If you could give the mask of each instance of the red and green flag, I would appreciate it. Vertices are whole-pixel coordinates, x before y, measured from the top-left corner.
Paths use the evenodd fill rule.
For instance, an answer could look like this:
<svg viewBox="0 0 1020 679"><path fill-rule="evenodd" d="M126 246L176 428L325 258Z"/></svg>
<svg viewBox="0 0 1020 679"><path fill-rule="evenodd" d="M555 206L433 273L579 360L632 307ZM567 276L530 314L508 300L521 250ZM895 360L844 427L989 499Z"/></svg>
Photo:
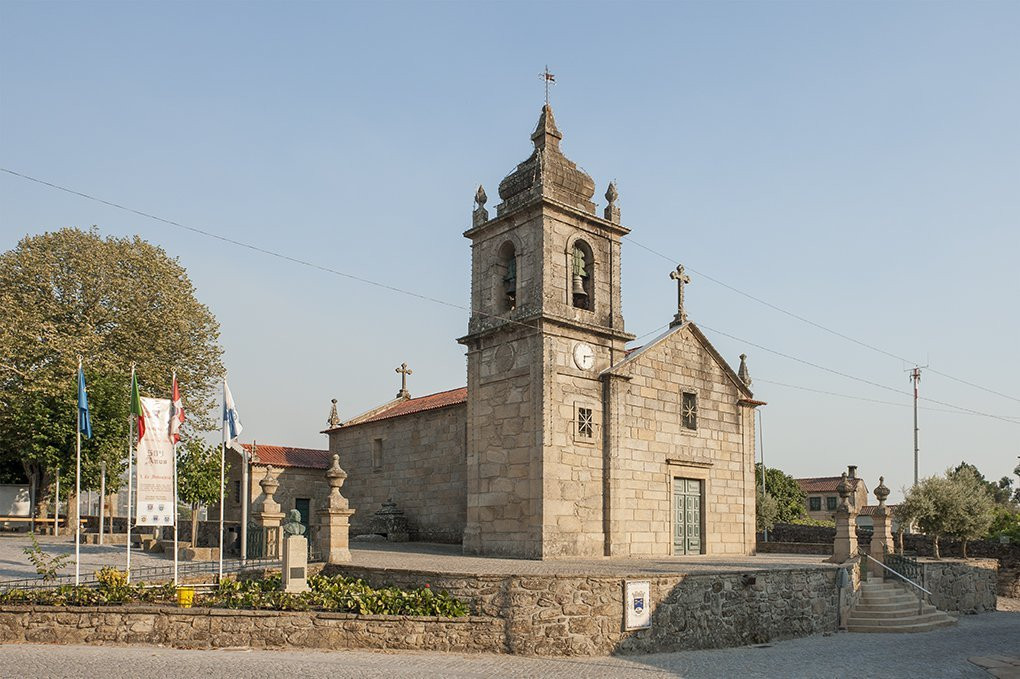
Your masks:
<svg viewBox="0 0 1020 679"><path fill-rule="evenodd" d="M137 432L139 441L143 437L145 429L145 423L143 411L140 399L138 384L134 370L132 370L131 396L130 407L130 414L137 417Z"/></svg>

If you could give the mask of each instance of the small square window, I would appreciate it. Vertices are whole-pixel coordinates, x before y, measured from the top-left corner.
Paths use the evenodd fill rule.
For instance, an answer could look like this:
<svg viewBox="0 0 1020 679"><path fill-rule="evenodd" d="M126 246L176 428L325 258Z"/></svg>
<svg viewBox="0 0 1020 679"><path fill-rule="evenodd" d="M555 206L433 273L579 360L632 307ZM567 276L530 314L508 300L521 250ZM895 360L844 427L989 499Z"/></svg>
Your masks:
<svg viewBox="0 0 1020 679"><path fill-rule="evenodd" d="M594 432L593 411L589 408L577 408L577 428L578 436L586 438L592 438Z"/></svg>
<svg viewBox="0 0 1020 679"><path fill-rule="evenodd" d="M682 392L681 411L682 421L682 425L685 429L692 430L697 430L697 417L698 411L697 398L697 394L693 392Z"/></svg>
<svg viewBox="0 0 1020 679"><path fill-rule="evenodd" d="M821 497L809 497L809 511L821 511Z"/></svg>
<svg viewBox="0 0 1020 679"><path fill-rule="evenodd" d="M836 509L837 505L837 498L832 496L828 496L830 497L826 497L826 509L831 511Z"/></svg>

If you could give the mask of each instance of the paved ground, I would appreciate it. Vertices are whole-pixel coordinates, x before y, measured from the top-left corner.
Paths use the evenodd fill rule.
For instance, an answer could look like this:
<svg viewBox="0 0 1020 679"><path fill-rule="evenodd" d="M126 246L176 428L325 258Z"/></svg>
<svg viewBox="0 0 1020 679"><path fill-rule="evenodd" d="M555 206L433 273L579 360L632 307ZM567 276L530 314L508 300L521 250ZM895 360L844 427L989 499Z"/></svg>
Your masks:
<svg viewBox="0 0 1020 679"><path fill-rule="evenodd" d="M411 543L361 542L353 541L351 545L352 565L365 567L431 571L460 574L523 575L543 574L616 576L721 572L743 572L755 570L775 570L821 566L833 569L837 566L823 563L827 557L816 555L798 555L766 554L753 556L716 557L712 556L663 557L644 559L589 558L585 559L561 559L546 561L464 556L459 545Z"/></svg>
<svg viewBox="0 0 1020 679"><path fill-rule="evenodd" d="M210 651L183 651L152 647L99 647L22 645L0 646L0 677L77 677L117 679L138 677L200 677L206 679L292 676L314 678L490 677L494 676L580 679L584 677L648 679L660 677L747 678L770 677L795 678L845 677L849 679L923 677L927 678L988 677L993 676L967 659L1020 654L1020 613L999 612L961 618L958 626L918 635L888 634L839 634L786 641L758 647L612 658L530 658L510 656L429 653L335 652L289 652L232 650Z"/></svg>
<svg viewBox="0 0 1020 679"><path fill-rule="evenodd" d="M456 574L525 575L545 574L615 576L644 576L660 574L720 572L742 572L768 569L773 570L816 566L834 568L832 564L824 564L824 556L767 554L750 557L713 557L707 556L667 557L647 559L570 559L546 561L463 556L459 545L417 543L353 542L351 548L353 566L407 570L421 570ZM35 577L35 570L21 550L31 543L26 536L0 536L0 580ZM125 546L82 545L81 549L82 561L81 573L88 574L106 565L125 568ZM73 557L61 573L74 574L74 537L39 536L39 543L48 555L69 554ZM167 555L146 553L136 549L132 551L132 568L172 565L172 559Z"/></svg>
<svg viewBox="0 0 1020 679"><path fill-rule="evenodd" d="M37 573L22 550L32 542L26 535L5 535L0 537L0 580L35 577ZM126 559L126 546L92 545L82 544L80 548L82 563L80 572L84 575L89 574L105 566L115 566L124 569ZM74 536L37 536L38 541L46 555L69 554L70 558L60 573L74 575ZM159 554L149 554L136 549L132 551L132 568L172 565L172 558Z"/></svg>

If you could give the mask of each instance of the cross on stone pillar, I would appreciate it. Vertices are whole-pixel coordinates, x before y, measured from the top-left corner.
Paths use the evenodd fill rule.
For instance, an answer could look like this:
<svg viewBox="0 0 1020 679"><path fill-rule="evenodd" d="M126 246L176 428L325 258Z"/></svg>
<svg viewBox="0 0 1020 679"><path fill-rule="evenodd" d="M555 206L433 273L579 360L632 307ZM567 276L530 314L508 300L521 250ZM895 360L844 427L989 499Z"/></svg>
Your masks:
<svg viewBox="0 0 1020 679"><path fill-rule="evenodd" d="M677 281L678 289L678 310L669 327L675 327L684 323L687 321L686 311L684 305L684 286L690 283L691 279L685 272L683 265L679 264L675 270L670 273L670 278Z"/></svg>
<svg viewBox="0 0 1020 679"><path fill-rule="evenodd" d="M407 376L413 374L413 370L409 369L407 364L405 361L399 368L395 369L396 373L401 374L401 388L397 395L397 398L409 399L410 395L407 389Z"/></svg>

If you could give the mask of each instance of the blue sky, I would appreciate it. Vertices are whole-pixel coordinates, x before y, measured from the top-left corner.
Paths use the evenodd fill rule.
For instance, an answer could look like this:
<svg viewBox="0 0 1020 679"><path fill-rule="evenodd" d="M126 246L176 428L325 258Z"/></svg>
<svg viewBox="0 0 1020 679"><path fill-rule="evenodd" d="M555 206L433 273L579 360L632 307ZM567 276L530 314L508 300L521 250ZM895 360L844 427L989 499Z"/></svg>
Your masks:
<svg viewBox="0 0 1020 679"><path fill-rule="evenodd" d="M617 180L624 223L633 230L623 254L624 313L629 331L645 336L670 321L676 293L667 273L680 260L692 271L688 310L728 360L747 352L756 395L770 403L763 411L766 461L798 476L829 475L856 463L872 488L883 473L896 498L913 473L908 363L839 338L709 281L707 276L873 346L1012 397L1007 399L926 371L921 395L992 415L1020 418L1016 268L1020 237L1020 5L1014 2L411 3L235 2L190 3L5 2L0 3L0 166L199 228L461 306L468 306L469 248L465 239L475 187L481 182L494 199L499 180L526 156L544 94L538 74L547 63L559 80L551 95L566 154L595 178L600 199L609 180ZM10 249L26 234L96 223L104 234L138 234L178 256L220 322L230 381L248 435L266 443L321 447L331 396L347 418L392 397L400 386L394 368L406 360L415 371L409 386L416 395L464 385L465 312L288 263L0 173L0 249ZM922 476L967 458L993 479L1010 473L1020 453L1020 425L927 403L920 414ZM762 347L895 389L890 391L807 366ZM807 391L803 388L895 403L882 404Z"/></svg>

